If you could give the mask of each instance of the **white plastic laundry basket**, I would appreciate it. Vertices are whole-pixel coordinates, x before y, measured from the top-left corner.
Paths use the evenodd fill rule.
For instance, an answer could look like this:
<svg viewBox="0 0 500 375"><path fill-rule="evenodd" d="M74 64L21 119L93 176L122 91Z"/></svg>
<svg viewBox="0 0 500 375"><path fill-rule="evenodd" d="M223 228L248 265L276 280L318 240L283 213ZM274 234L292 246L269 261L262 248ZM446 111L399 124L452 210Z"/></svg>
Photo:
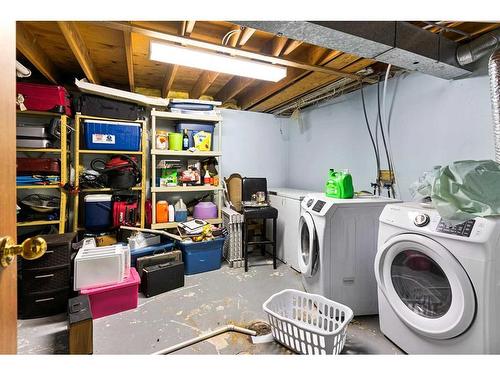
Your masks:
<svg viewBox="0 0 500 375"><path fill-rule="evenodd" d="M348 307L319 295L307 293L291 289L286 289L270 297L263 305L263 309L267 313L273 336L279 342L295 352L303 354L339 354L343 349L346 338L347 327L353 316L352 310Z"/></svg>

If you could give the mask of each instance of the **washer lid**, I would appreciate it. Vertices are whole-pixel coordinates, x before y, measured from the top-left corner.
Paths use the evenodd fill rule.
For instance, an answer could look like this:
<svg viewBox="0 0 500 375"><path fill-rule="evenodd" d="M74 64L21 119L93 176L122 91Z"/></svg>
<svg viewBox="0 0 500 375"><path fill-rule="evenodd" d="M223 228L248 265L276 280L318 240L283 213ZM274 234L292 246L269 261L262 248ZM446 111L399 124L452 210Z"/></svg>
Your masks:
<svg viewBox="0 0 500 375"><path fill-rule="evenodd" d="M299 231L298 254L298 260L299 268L302 274L307 277L311 277L318 255L318 240L314 222L311 215L307 212L303 212L299 221Z"/></svg>
<svg viewBox="0 0 500 375"><path fill-rule="evenodd" d="M425 236L416 234L400 234L387 241L378 251L375 261L375 274L380 289L384 294L393 310L406 325L420 334L430 338L439 339L449 339L459 335L468 329L474 317L476 306L474 290L465 270L452 254L443 246L437 242Z"/></svg>

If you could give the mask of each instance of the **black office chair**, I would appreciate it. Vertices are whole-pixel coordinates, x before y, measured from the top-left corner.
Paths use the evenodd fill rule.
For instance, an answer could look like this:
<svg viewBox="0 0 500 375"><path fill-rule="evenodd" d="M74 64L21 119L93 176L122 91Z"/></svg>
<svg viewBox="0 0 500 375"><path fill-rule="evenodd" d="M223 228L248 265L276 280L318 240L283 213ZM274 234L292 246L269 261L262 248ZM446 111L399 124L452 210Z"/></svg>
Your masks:
<svg viewBox="0 0 500 375"><path fill-rule="evenodd" d="M256 246L260 245L262 254L265 255L265 248L268 244L272 246L273 268L276 269L276 224L278 215L278 211L275 207L268 206L264 207L243 207L242 212L244 216L243 231L243 253L246 273L248 270L248 246ZM265 192L267 202L267 182L266 178L245 178L242 179L242 201L252 201L252 195L260 191ZM250 220L262 220L263 225L262 236L257 240L249 241L248 225ZM266 220L270 218L273 222L273 227L272 240L267 239L266 230Z"/></svg>

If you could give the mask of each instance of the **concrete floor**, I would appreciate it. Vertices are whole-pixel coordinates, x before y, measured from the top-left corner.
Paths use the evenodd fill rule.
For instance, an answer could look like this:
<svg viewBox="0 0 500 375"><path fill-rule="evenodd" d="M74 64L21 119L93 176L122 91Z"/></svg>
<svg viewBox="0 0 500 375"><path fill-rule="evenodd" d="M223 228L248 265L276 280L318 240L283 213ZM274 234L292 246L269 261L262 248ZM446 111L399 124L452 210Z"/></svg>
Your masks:
<svg viewBox="0 0 500 375"><path fill-rule="evenodd" d="M242 268L233 269L225 265L219 270L185 277L185 287L147 299L140 294L137 309L94 320L94 354L149 354L228 324L247 326L255 321L267 320L261 306L270 295L287 288L303 290L299 274L284 264L278 264L278 270L273 270L271 265L252 266L247 274ZM47 318L18 321L18 354L38 354L67 353L66 318L64 314ZM288 350L275 342L263 344L253 344L248 336L237 333L227 333L176 352L176 354L293 354ZM403 353L379 332L377 316L354 318L348 329L348 337L343 352L347 354L396 354Z"/></svg>

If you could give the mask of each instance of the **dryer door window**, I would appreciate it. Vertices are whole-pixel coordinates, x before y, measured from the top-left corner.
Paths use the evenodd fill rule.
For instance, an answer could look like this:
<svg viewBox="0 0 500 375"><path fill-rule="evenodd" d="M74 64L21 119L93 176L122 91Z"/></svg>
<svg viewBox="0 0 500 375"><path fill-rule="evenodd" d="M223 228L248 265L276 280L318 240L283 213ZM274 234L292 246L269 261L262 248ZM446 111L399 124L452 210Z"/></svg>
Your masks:
<svg viewBox="0 0 500 375"><path fill-rule="evenodd" d="M400 251L394 258L391 267L391 278L395 291L404 303L410 310L423 317L434 319L444 316L448 311L451 305L452 297L452 290L449 281L441 267L431 258L424 253L411 249Z"/></svg>
<svg viewBox="0 0 500 375"><path fill-rule="evenodd" d="M300 270L303 275L309 277L313 274L318 255L318 240L313 219L309 213L305 212L301 216L299 224L299 237L298 261Z"/></svg>
<svg viewBox="0 0 500 375"><path fill-rule="evenodd" d="M380 247L375 260L375 272L379 288L386 298L393 310L406 325L415 331L424 336L436 339L447 339L455 337L466 331L473 321L476 307L474 290L465 270L449 250L437 242L425 236L414 234L402 234L394 237Z"/></svg>

